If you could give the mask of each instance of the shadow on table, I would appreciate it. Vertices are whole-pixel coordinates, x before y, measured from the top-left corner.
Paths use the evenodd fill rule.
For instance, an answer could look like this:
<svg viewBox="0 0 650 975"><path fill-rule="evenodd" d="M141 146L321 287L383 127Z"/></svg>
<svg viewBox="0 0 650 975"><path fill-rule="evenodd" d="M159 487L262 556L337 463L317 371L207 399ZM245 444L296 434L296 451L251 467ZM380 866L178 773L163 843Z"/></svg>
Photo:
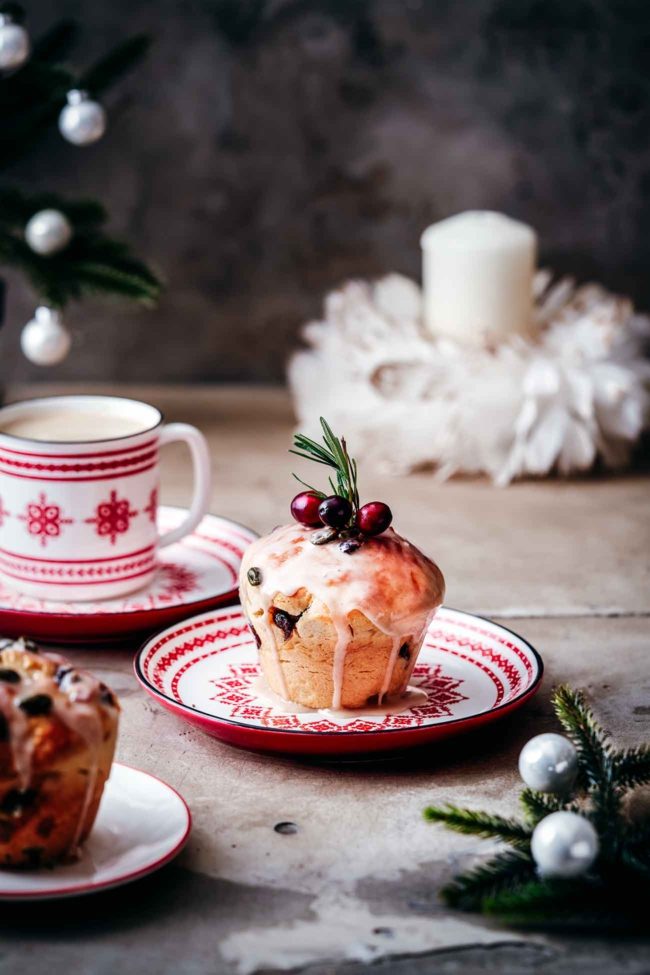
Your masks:
<svg viewBox="0 0 650 975"><path fill-rule="evenodd" d="M193 872L175 864L171 864L154 874L119 888L86 896L38 902L4 902L0 912L0 938L5 948L11 945L22 950L22 945L36 942L74 945L80 941L108 942L112 945L131 944L134 937L147 936L147 942L157 946L153 953L163 958L166 943L174 944L178 955L178 943L190 943L192 936L202 932L211 943L226 931L241 926L243 920L252 916L275 918L276 900L287 909L304 910L305 897L285 890L279 898L272 890L245 886ZM44 962L42 971L48 970Z"/></svg>
<svg viewBox="0 0 650 975"><path fill-rule="evenodd" d="M211 879L194 874L175 865L169 865L157 873L125 886L89 895L35 903L29 902L3 903L0 915L0 930L3 938L21 938L28 933L30 937L51 937L64 938L67 933L78 932L81 926L86 937L116 928L147 926L149 919L196 910L195 902L205 892L204 887L213 885Z"/></svg>
<svg viewBox="0 0 650 975"><path fill-rule="evenodd" d="M504 768L515 767L520 750L533 734L556 729L556 723L551 714L546 712L543 701L533 701L518 712L503 718L494 724L419 747L392 752L336 757L294 757L290 759L292 764L298 764L314 768L335 766L343 772L347 767L356 772L366 768L370 771L397 774L416 774L422 772L448 772L457 767L466 766L469 759L473 765L486 763Z"/></svg>

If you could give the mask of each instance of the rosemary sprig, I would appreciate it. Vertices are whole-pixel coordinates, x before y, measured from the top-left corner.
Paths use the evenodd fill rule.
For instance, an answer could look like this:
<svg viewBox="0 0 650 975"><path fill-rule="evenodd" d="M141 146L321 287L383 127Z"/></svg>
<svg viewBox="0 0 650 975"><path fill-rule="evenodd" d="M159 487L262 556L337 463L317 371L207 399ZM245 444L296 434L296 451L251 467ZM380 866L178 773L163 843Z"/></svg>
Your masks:
<svg viewBox="0 0 650 975"><path fill-rule="evenodd" d="M355 460L349 455L345 439L336 437L326 420L321 416L320 421L323 433L323 443L321 444L304 435L299 433L294 436L294 448L288 451L297 456L332 468L334 472L334 480L331 476L328 481L333 494L337 494L347 499L353 507L353 514L358 510L360 501L357 483L357 465ZM325 493L309 485L294 473L293 475L301 484L321 497L326 497Z"/></svg>

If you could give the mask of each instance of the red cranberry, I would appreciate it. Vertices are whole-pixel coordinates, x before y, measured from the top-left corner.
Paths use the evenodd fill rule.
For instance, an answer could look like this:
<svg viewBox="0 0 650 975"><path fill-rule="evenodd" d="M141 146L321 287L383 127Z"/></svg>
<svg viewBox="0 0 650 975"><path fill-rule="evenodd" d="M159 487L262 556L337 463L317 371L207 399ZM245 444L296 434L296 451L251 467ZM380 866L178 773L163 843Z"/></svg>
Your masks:
<svg viewBox="0 0 650 975"><path fill-rule="evenodd" d="M338 529L345 527L348 523L352 515L352 506L349 500L339 495L334 495L326 498L321 502L318 510L321 522L330 527Z"/></svg>
<svg viewBox="0 0 650 975"><path fill-rule="evenodd" d="M364 535L375 536L384 532L390 525L392 521L392 513L390 508L383 502L374 501L366 504L361 507L357 513L356 522L357 526Z"/></svg>
<svg viewBox="0 0 650 975"><path fill-rule="evenodd" d="M321 502L321 497L313 492L305 491L295 496L291 503L291 513L294 519L306 527L319 527L321 524L319 513L319 506Z"/></svg>

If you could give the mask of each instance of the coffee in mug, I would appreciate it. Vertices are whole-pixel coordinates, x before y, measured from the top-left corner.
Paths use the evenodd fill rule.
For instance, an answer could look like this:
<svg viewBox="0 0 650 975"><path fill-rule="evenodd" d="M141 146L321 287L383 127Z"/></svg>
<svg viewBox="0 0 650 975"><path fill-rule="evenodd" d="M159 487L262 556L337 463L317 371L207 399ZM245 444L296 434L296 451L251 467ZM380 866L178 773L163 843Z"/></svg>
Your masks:
<svg viewBox="0 0 650 975"><path fill-rule="evenodd" d="M97 439L98 435L103 439L113 439L141 432L142 424L127 415L112 415L100 410L94 411L90 409L83 413L70 409L55 409L48 413L36 412L27 414L8 421L0 426L0 433L5 433L15 437L46 442L53 441L64 443L69 442L80 442Z"/></svg>
<svg viewBox="0 0 650 975"><path fill-rule="evenodd" d="M204 436L194 427L181 423L163 425L163 417L155 407L130 399L108 396L66 396L45 398L13 404L0 409L0 574L5 584L25 594L51 600L92 600L117 597L149 584L155 571L157 549L181 539L193 530L207 511L211 487L209 451ZM160 538L156 523L159 488L159 447L176 439L188 443L194 464L195 493L187 518L180 526Z"/></svg>

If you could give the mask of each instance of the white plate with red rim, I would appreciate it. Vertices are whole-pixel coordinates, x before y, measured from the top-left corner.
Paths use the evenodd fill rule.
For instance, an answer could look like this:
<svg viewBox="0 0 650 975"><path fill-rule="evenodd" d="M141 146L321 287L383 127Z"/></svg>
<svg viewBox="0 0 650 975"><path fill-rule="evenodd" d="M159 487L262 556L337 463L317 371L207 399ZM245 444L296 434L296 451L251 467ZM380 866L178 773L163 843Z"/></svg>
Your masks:
<svg viewBox="0 0 650 975"><path fill-rule="evenodd" d="M92 893L123 885L153 872L171 861L183 848L189 837L191 826L191 814L185 801L172 787L149 773L115 762L104 791L96 821L78 861L49 869L31 870L14 870L0 869L0 901L27 901L69 897Z"/></svg>
<svg viewBox="0 0 650 975"><path fill-rule="evenodd" d="M539 688L544 668L540 656L527 641L498 624L470 614L442 607L431 623L413 673L412 684L427 692L427 702L398 714L365 714L324 711L287 713L261 697L255 689L260 673L256 644L239 605L198 615L149 639L135 657L135 674L146 691L167 709L214 736L236 745L262 751L320 756L359 754L417 746L461 732L473 730L522 706Z"/></svg>
<svg viewBox="0 0 650 975"><path fill-rule="evenodd" d="M161 551L156 576L149 586L117 599L88 602L70 602L48 601L22 595L5 586L0 577L0 636L24 636L51 642L105 641L121 638L134 633L151 632L193 613L234 600L237 594L237 579L243 553L249 544L259 536L252 530L226 518L208 514L196 529L179 543ZM159 506L158 519L162 532L175 527L187 516L187 510L181 507Z"/></svg>

